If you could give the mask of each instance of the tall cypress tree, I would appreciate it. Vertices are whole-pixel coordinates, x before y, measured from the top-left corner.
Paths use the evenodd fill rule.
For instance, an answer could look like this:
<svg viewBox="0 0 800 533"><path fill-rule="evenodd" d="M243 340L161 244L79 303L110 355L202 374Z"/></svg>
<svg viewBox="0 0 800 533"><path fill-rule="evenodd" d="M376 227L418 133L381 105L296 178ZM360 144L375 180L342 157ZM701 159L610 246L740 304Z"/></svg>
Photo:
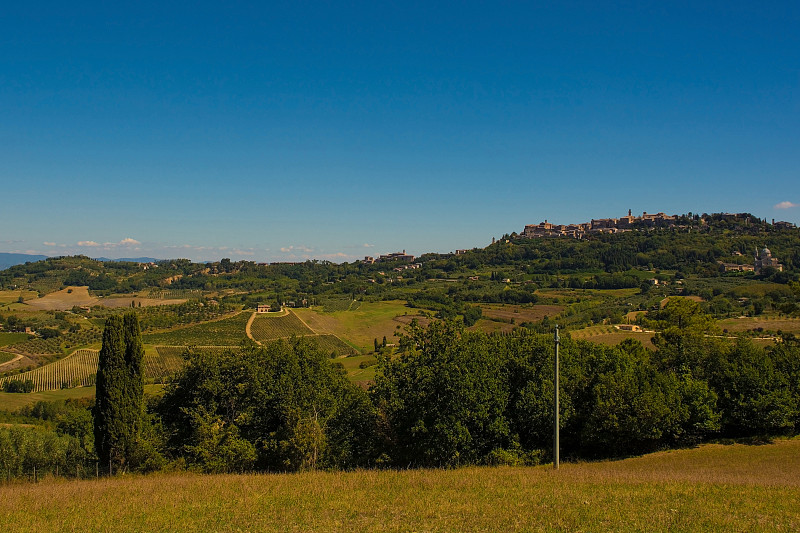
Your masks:
<svg viewBox="0 0 800 533"><path fill-rule="evenodd" d="M127 377L124 397L127 405L125 412L125 426L128 432L125 449L127 460L135 454L135 447L140 437L143 400L143 371L142 366L144 351L141 336L139 322L135 311L124 314L123 321L125 351L124 358Z"/></svg>
<svg viewBox="0 0 800 533"><path fill-rule="evenodd" d="M94 428L96 452L102 465L126 465L133 456L138 439L141 423L143 384L142 367L143 351L138 320L135 313L127 313L124 318L116 315L107 318L103 334L102 346L99 357L96 385L96 402L94 412Z"/></svg>

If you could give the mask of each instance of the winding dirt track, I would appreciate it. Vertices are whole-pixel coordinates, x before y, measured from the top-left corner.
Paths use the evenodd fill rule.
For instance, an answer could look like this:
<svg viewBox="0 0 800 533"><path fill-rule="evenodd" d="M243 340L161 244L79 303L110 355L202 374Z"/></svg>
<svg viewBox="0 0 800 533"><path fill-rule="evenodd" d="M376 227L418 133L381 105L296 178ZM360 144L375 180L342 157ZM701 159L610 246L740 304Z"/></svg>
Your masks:
<svg viewBox="0 0 800 533"><path fill-rule="evenodd" d="M257 313L253 312L246 325L246 336L255 342L260 345L261 343L254 338L251 332L251 326L255 318Z"/></svg>
<svg viewBox="0 0 800 533"><path fill-rule="evenodd" d="M23 358L23 355L21 355L17 354L14 358L10 360L3 363L0 363L0 367L2 367L6 365L10 365L18 361ZM6 353L10 353L12 352L8 352Z"/></svg>

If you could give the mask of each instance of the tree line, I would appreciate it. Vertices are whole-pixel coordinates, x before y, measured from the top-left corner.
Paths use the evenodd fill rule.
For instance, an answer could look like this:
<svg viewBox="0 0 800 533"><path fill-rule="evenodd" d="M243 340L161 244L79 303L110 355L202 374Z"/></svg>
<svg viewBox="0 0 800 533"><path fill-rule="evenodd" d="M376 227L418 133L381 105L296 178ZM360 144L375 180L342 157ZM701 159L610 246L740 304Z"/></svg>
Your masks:
<svg viewBox="0 0 800 533"><path fill-rule="evenodd" d="M311 339L297 338L260 346L250 343L221 354L187 351L187 364L163 395L143 405L137 363L141 348L133 316L108 320L104 337L105 367L98 370L98 398L93 410L94 457L74 455L104 466L111 461L111 471L184 468L206 472L287 471L310 469L445 467L480 464L535 464L551 460L554 343L552 333L539 333L521 328L505 335L466 331L461 321L434 321L426 328L413 323L399 341L400 355L381 355L376 381L367 391L354 385ZM781 343L763 349L745 337L732 341L716 336L714 321L690 300L672 300L654 318L663 329L654 339L656 350L648 350L632 339L611 347L561 337L561 434L562 458L585 459L617 457L694 444L713 438L765 437L796 434L800 428L800 342L789 336ZM0 431L0 457L14 457L9 429ZM67 425L61 433L75 440L86 434L86 423Z"/></svg>

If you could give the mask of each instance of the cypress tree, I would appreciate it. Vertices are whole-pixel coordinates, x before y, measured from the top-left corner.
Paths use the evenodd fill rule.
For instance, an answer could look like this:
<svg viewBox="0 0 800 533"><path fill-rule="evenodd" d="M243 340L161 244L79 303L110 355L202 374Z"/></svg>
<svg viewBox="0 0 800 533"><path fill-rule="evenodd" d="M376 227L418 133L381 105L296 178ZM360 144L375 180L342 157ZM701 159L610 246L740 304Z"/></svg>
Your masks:
<svg viewBox="0 0 800 533"><path fill-rule="evenodd" d="M122 317L115 315L107 319L103 333L101 350L99 356L98 368L96 380L96 401L94 411L94 425L95 447L100 464L105 467L113 462L120 463L123 455L122 450L123 433L121 412L124 408L123 396L124 384L126 380L124 358L124 344Z"/></svg>
<svg viewBox="0 0 800 533"><path fill-rule="evenodd" d="M140 437L143 400L143 375L142 366L144 351L141 336L139 322L135 311L124 314L123 325L125 349L124 359L126 371L126 385L124 394L126 405L125 414L125 427L128 433L126 440L125 450L126 458L130 459L135 453L135 447Z"/></svg>
<svg viewBox="0 0 800 533"><path fill-rule="evenodd" d="M127 313L124 318L117 315L109 317L106 321L99 358L96 382L96 402L94 410L94 423L95 447L101 466L112 465L124 466L133 456L138 439L141 423L143 384L142 365L143 351L138 320L135 313Z"/></svg>

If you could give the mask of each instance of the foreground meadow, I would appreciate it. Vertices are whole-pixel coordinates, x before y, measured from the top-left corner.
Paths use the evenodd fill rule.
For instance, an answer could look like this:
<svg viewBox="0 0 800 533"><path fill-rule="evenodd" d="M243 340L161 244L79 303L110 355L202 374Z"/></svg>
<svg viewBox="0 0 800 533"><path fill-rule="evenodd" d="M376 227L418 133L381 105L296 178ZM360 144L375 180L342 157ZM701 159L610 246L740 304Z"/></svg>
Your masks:
<svg viewBox="0 0 800 533"><path fill-rule="evenodd" d="M549 467L478 467L450 470L362 471L358 472L204 476L184 473L121 477L91 481L46 480L40 483L0 486L0 531L561 531L797 531L800 527L800 438L763 445L706 445L696 449L664 452L625 460L593 463L564 464L558 472Z"/></svg>

